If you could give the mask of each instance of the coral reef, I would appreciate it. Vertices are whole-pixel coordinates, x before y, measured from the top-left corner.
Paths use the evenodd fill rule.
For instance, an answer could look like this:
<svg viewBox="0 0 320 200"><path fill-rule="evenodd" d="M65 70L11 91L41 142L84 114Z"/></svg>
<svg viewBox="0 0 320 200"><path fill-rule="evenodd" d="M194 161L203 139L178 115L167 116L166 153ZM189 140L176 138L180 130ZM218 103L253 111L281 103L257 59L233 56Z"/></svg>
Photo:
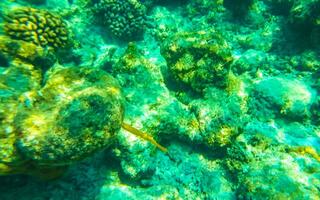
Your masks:
<svg viewBox="0 0 320 200"><path fill-rule="evenodd" d="M196 91L200 92L208 86L214 86L222 88L226 87L228 74L229 73L230 65L233 59L229 46L220 33L215 31L200 31L196 32L185 32L174 34L166 40L161 48L161 53L167 61L168 67L170 72L176 81L186 84Z"/></svg>
<svg viewBox="0 0 320 200"><path fill-rule="evenodd" d="M10 37L6 36L0 36L0 53L2 56L3 62L6 62L9 66L11 61L16 61L14 60L20 61L34 65L36 67L43 69L47 69L49 68L56 62L57 58L55 54L51 49L47 49L30 42L22 41L24 40L19 40L11 39Z"/></svg>
<svg viewBox="0 0 320 200"><path fill-rule="evenodd" d="M1 143L0 159L1 161L0 174L12 174L14 170L18 170L11 166L16 166L20 164L23 160L22 156L19 155L15 147L16 137L16 127L15 118L21 105L28 105L28 98L34 96L34 94L32 91L39 89L41 84L41 70L35 69L33 65L23 63L19 61L13 61L4 71L0 76L0 100L1 104L0 109L0 130L1 132L0 137Z"/></svg>
<svg viewBox="0 0 320 200"><path fill-rule="evenodd" d="M103 23L114 37L128 40L137 38L142 34L144 29L146 25L146 9L143 4L136 0L101 0L94 5L93 12L97 15L99 23Z"/></svg>
<svg viewBox="0 0 320 200"><path fill-rule="evenodd" d="M32 108L25 107L18 113L17 118L19 126L17 128L20 136L17 140L17 147L20 153L25 157L31 159L36 164L48 164L62 165L82 158L98 149L105 147L110 143L110 139L121 127L123 115L123 107L119 88L115 80L110 76L97 70L84 68L80 69L74 68L57 68L53 70L46 76L47 81L41 91L42 96L36 98L32 104Z"/></svg>
<svg viewBox="0 0 320 200"><path fill-rule="evenodd" d="M40 12L59 13L74 41L72 48L53 48L49 45L36 44L33 40L9 36L3 26L0 35L0 199L50 199L54 200L67 199L227 199L319 199L320 193L320 85L318 0L234 0L174 0L46 0L45 4L32 5ZM0 23L9 24L4 17L22 6L30 6L27 0L0 1ZM136 33L141 34L138 42L128 42L136 38ZM39 179L56 179L48 182Z"/></svg>
<svg viewBox="0 0 320 200"><path fill-rule="evenodd" d="M239 135L234 143L233 147L229 149L226 165L232 173L236 176L238 181L241 185L237 192L240 198L249 197L253 199L268 198L274 199L289 198L317 199L317 192L313 192L319 183L319 162L315 160L320 159L315 151L303 142L299 137L308 137L309 141L316 136L314 130L291 124L292 128L281 130L276 127L280 124L270 125L255 121L253 121L246 125L243 134ZM277 185L277 187L272 187L272 192L270 192L270 185ZM287 136L284 138L279 137L281 133ZM280 187L284 183L286 187ZM300 136L296 134L300 132Z"/></svg>
<svg viewBox="0 0 320 200"><path fill-rule="evenodd" d="M310 116L310 107L315 99L315 91L300 81L296 81L278 77L271 77L264 80L257 84L254 91L252 94L252 96L259 101L254 101L251 112L255 115L259 116L263 110L262 107L266 107L268 112L272 112L275 114L262 114L261 117L268 117L275 116L273 117L284 115L288 119L300 120Z"/></svg>
<svg viewBox="0 0 320 200"><path fill-rule="evenodd" d="M246 123L248 119L246 115L246 107L243 106L244 102L236 95L232 95L228 94L224 91L218 89L212 88L207 89L202 101L194 100L190 102L189 106L195 115L197 120L199 124L199 129L201 133L201 140L198 141L212 149L223 149L233 143L235 137L238 135L241 128Z"/></svg>
<svg viewBox="0 0 320 200"><path fill-rule="evenodd" d="M7 134L2 136L3 146L1 150L1 160L6 161L7 165L11 167L9 173L36 173L36 171L31 170L27 167L31 165L37 169L68 165L72 162L79 160L89 154L110 144L113 136L121 127L123 115L123 105L119 88L117 83L112 77L101 71L95 69L83 68L70 68L56 67L47 73L45 85L40 89L41 74L39 70L32 72L32 66L26 65L15 65L8 68L2 85L9 89L7 90L22 91L9 99L5 94L2 98L5 102L10 101L4 112L9 109L16 110L9 115L1 114L6 119L1 122L1 129L6 130ZM23 73L18 75L16 71L24 66L28 67L31 74L23 79ZM29 80L35 72L38 72L36 81ZM9 81L13 78L18 78L19 84ZM17 89L21 83L24 87Z"/></svg>
<svg viewBox="0 0 320 200"><path fill-rule="evenodd" d="M37 45L44 46L50 46L55 48L64 47L68 44L68 31L65 22L58 16L48 11L44 10L36 9L28 7L17 7L7 12L9 13L5 16L4 29L5 33L9 36L14 39L22 40L31 42Z"/></svg>

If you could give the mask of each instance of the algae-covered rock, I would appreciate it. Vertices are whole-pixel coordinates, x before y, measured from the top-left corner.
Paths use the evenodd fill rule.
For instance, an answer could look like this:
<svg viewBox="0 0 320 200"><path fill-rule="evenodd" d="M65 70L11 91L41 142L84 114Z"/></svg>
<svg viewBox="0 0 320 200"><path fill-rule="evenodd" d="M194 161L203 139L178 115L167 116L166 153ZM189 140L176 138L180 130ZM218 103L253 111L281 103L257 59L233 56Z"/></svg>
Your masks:
<svg viewBox="0 0 320 200"><path fill-rule="evenodd" d="M52 50L44 48L35 44L31 42L27 42L22 40L11 39L10 37L6 36L0 36L0 55L2 58L2 63L8 63L5 65L9 65L11 61L18 60L22 61L23 62L31 64L38 68L47 69L51 67L57 59L56 56Z"/></svg>
<svg viewBox="0 0 320 200"><path fill-rule="evenodd" d="M296 0L298 1L294 1L294 3L290 11L289 21L293 24L300 26L300 28L305 27L305 28L309 26L320 26L320 15L319 11L320 7L320 1L318 0L311 0L307 1L301 0Z"/></svg>
<svg viewBox="0 0 320 200"><path fill-rule="evenodd" d="M142 50L132 43L130 43L127 49L118 62L113 66L113 74L119 81L123 89L123 93L126 99L126 114L131 117L127 118L138 125L141 120L148 132L155 134L160 138L173 137L170 135L174 132L177 137L192 141L199 141L200 137L198 127L198 123L194 115L189 111L188 107L184 105L175 98L170 95L170 91L166 86L164 82L164 78L160 67L154 63L153 58L149 58L145 55L142 54ZM158 51L157 54L161 54Z"/></svg>
<svg viewBox="0 0 320 200"><path fill-rule="evenodd" d="M319 70L320 68L320 61L319 56L316 52L307 50L300 54L295 56L292 56L290 60L291 65L298 70L305 71L315 72Z"/></svg>
<svg viewBox="0 0 320 200"><path fill-rule="evenodd" d="M62 67L56 67L50 70L47 74L44 86L40 88L41 78L41 72L34 69L29 65L17 65L8 68L1 82L1 118L3 119L0 127L4 134L1 134L1 156L0 160L5 163L6 168L2 166L0 174L25 173L37 174L44 169L50 170L60 166L64 166L81 159L92 153L109 145L115 133L118 132L121 126L123 117L123 102L119 87L116 81L109 75L102 71L92 68ZM19 88L22 84L24 87Z"/></svg>
<svg viewBox="0 0 320 200"><path fill-rule="evenodd" d="M195 115L199 124L199 128L201 133L201 143L213 149L217 149L223 147L231 145L235 137L238 133L240 128L246 123L246 108L243 104L242 100L238 96L234 95L229 95L225 92L220 90L211 88L207 90L204 99L192 101L189 106Z"/></svg>
<svg viewBox="0 0 320 200"><path fill-rule="evenodd" d="M33 96L33 92L40 88L41 82L41 71L36 69L33 65L23 63L18 61L10 62L10 66L5 69L3 73L0 74L0 147L0 157L1 163L0 170L0 174L10 174L17 169L13 169L21 164L24 160L18 152L15 145L17 137L16 122L16 116L18 113L21 106L29 106L29 98Z"/></svg>
<svg viewBox="0 0 320 200"><path fill-rule="evenodd" d="M320 173L319 168L319 155L310 147L305 147L293 148L292 143L287 141L287 145L283 145L282 140L286 138L286 134L280 129L273 125L253 122L249 124L241 135L238 136L232 147L228 151L228 158L225 160L227 168L236 176L239 185L238 190L238 197L243 198L262 199L260 198L281 199L286 199L290 198L299 199L317 199L319 192L316 188L320 186L319 177Z"/></svg>
<svg viewBox="0 0 320 200"><path fill-rule="evenodd" d="M320 123L320 98L318 94L317 98L316 98L314 103L311 108L312 118L314 123L319 125Z"/></svg>
<svg viewBox="0 0 320 200"><path fill-rule="evenodd" d="M17 140L17 147L20 153L37 164L48 164L61 165L78 160L89 154L110 144L110 139L121 127L123 115L123 106L119 87L116 81L110 76L100 71L93 69L85 68L79 69L74 67L72 68L59 68L51 70L46 78L47 80L43 88L39 92L41 95L37 97L32 108L23 108L17 116L18 131L21 135Z"/></svg>
<svg viewBox="0 0 320 200"><path fill-rule="evenodd" d="M262 52L264 51L259 51L251 49L250 49L246 51L241 55L241 56L233 62L232 67L232 71L237 74L241 74L246 72L255 73L258 69L263 68L264 68L264 65L267 65L267 58L266 53Z"/></svg>
<svg viewBox="0 0 320 200"><path fill-rule="evenodd" d="M225 11L225 9L223 6L224 1L218 1L200 0L192 0L194 1L189 1L187 5L186 6L186 12L187 12L189 17L191 18L194 17L201 15L208 15L208 19L212 19L210 18L213 17L222 13L221 11Z"/></svg>
<svg viewBox="0 0 320 200"><path fill-rule="evenodd" d="M220 33L215 31L200 31L196 32L180 32L173 35L166 40L161 47L161 53L166 60L170 72L175 80L180 83L186 84L196 91L200 92L208 86L214 86L224 88L227 83L227 76L229 72L229 66L233 58L228 44Z"/></svg>
<svg viewBox="0 0 320 200"><path fill-rule="evenodd" d="M315 95L315 91L313 90L307 85L301 81L283 78L277 77L271 77L264 80L255 85L255 88L253 93L252 110L253 114L261 117L270 119L276 116L282 115L287 117L289 119L304 119L310 115L310 107L314 101ZM266 112L263 114L260 112Z"/></svg>

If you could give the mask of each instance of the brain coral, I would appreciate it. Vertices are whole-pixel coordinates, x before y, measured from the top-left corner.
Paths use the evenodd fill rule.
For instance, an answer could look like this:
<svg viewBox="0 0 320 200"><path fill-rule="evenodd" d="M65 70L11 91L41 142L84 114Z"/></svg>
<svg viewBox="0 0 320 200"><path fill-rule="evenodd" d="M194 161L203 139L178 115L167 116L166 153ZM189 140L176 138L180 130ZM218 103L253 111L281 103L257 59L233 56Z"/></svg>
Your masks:
<svg viewBox="0 0 320 200"><path fill-rule="evenodd" d="M23 7L19 8L16 8L10 11L5 17L4 26L4 30L7 35L14 39L22 40L31 42L37 45L44 46L51 46L55 48L62 47L66 46L68 42L68 33L66 25L60 17L49 12L50 11L36 9L28 7Z"/></svg>
<svg viewBox="0 0 320 200"><path fill-rule="evenodd" d="M106 25L109 30L111 34L119 38L134 38L142 33L146 23L146 10L145 6L140 3L139 1L135 0L100 0L100 2L96 3L93 9L93 11L97 14L99 22L101 21L104 25Z"/></svg>

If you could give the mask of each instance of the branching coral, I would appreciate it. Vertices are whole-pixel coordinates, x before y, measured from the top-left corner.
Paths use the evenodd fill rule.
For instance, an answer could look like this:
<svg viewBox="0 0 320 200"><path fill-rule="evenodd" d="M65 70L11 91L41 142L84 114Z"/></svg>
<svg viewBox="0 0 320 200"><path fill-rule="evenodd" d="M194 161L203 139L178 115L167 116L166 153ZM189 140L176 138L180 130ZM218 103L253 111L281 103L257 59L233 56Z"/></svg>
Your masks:
<svg viewBox="0 0 320 200"><path fill-rule="evenodd" d="M146 8L139 1L135 0L100 0L100 2L96 3L93 10L97 15L99 21L106 25L112 35L122 39L134 38L142 33L145 27L146 21Z"/></svg>
<svg viewBox="0 0 320 200"><path fill-rule="evenodd" d="M20 8L16 8L12 10L5 16L4 29L5 33L9 36L14 39L28 41L40 46L50 46L56 48L61 47L65 47L68 42L68 33L66 25L64 21L60 17L49 12L50 11L36 9L28 7L22 7Z"/></svg>

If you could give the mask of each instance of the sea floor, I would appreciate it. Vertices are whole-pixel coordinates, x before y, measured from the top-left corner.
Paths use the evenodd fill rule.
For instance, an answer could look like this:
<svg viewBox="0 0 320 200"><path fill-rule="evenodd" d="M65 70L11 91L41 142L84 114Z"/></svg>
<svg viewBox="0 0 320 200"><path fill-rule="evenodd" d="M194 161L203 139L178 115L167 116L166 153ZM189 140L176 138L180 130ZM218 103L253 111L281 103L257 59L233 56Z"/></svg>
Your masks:
<svg viewBox="0 0 320 200"><path fill-rule="evenodd" d="M150 143L122 129L116 132L114 141L68 166L64 174L52 180L30 175L0 175L0 200L37 200L150 199L320 199L320 44L320 0L286 0L238 0L233 2L226 0L182 0L178 1L154 0L100 0L1 0L0 5L0 73L3 80L12 75L10 84L22 88L19 98L34 94L29 87L24 88L22 78L11 70L25 65L37 71L28 74L36 90L41 91L39 97L32 99L30 104L13 99L8 107L6 91L7 84L0 81L0 131L8 130L7 116L19 116L15 110L26 104L29 109L43 99L51 78L62 69L93 69L113 75L120 86L124 104L124 122L152 136L159 143L169 151L163 152ZM31 57L36 53L12 50L14 45L1 45L10 40L24 40L22 36L15 33L11 35L6 17L18 7L29 7L54 13L64 21L72 46L59 47L52 51L46 46L64 43L62 31L55 32L54 42L42 43L38 37L41 48L41 60ZM60 91L69 91L67 83L62 86L54 85ZM6 140L10 131L0 135L0 143ZM6 142L0 145L0 152L8 149ZM76 95L61 96L61 102ZM0 169L7 161L1 155ZM74 129L85 127L85 122L79 125L73 125ZM97 87L103 89L102 81L97 79ZM59 98L47 102L58 102L55 107L59 107ZM20 116L10 124L20 123ZM73 84L82 85L82 78ZM90 77L90 84L95 85L94 78ZM37 134L33 136L30 140L37 140ZM93 111L92 115L97 116L99 111Z"/></svg>

